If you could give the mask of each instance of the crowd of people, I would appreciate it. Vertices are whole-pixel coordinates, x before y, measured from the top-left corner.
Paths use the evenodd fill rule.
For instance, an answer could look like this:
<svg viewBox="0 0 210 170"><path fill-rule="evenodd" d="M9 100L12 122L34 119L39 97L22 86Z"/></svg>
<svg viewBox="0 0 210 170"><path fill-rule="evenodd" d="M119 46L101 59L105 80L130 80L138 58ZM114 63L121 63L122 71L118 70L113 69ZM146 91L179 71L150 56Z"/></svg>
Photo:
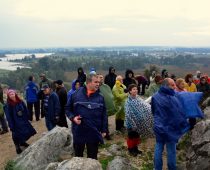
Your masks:
<svg viewBox="0 0 210 170"><path fill-rule="evenodd" d="M33 76L29 76L28 82L24 88L25 103L18 95L14 89L8 89L6 103L3 99L3 89L0 87L0 122L2 129L0 133L3 134L11 131L17 154L22 152L21 146L28 147L29 145L26 141L32 136L36 134L36 130L32 127L31 122L35 116L36 122L45 117L46 127L48 131L52 130L56 125L62 127L68 128L67 119L72 122L72 127L73 141L75 156L82 157L85 147L87 148L87 157L97 159L98 148L99 144L104 142L103 137L111 141L108 125L108 116L115 115L116 132L127 133L127 145L129 154L136 156L143 153L138 146L143 138L155 137L156 141L154 159L155 170L162 169L162 154L165 144L167 149L168 167L169 170L176 169L176 145L180 137L189 130L193 128L196 123L196 116L186 116L185 110L187 106L183 104L177 94L181 97L183 93L191 92L189 93L198 94L195 92L202 92L203 96L198 100L200 108L204 109L202 103L210 94L210 80L207 75L203 74L198 70L195 76L188 74L184 78L178 78L173 74L169 74L167 70L163 69L160 76L156 71L152 71L151 76L148 78L142 75L135 75L131 69L126 70L125 77L116 74L114 67L110 67L107 75L98 74L93 67L87 75L81 67L77 69L79 75L73 80L71 88L68 92L62 80L50 81L45 74L40 74L40 83L37 85Z"/></svg>

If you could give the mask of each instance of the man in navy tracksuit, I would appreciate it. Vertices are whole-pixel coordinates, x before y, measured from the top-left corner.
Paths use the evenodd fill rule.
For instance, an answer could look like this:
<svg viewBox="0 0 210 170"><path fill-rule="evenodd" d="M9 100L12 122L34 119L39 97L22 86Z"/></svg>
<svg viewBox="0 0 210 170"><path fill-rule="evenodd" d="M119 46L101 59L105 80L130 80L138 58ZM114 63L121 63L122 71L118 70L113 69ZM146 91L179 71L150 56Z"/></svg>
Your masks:
<svg viewBox="0 0 210 170"><path fill-rule="evenodd" d="M38 121L40 116L40 105L38 97L38 93L39 89L37 85L34 82L34 78L33 76L29 76L28 80L29 80L28 84L25 87L25 97L27 102L27 106L29 113L29 120L32 121L33 119L33 108L34 106L36 121Z"/></svg>
<svg viewBox="0 0 210 170"><path fill-rule="evenodd" d="M75 156L79 157L83 157L83 153L86 145L87 149L87 158L97 159L98 147L99 143L103 143L103 137L105 137L107 130L108 122L105 105L103 96L99 95L99 83L97 75L89 75L86 79L86 86L82 87L73 94L68 101L66 108L66 113L69 118L72 122L73 144L75 152Z"/></svg>

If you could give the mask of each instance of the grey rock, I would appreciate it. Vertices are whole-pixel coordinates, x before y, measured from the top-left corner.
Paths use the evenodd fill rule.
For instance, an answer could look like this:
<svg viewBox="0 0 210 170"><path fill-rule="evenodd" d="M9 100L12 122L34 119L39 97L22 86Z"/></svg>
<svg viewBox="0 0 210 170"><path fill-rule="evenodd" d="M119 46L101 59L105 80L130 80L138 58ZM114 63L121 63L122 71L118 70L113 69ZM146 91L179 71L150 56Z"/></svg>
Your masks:
<svg viewBox="0 0 210 170"><path fill-rule="evenodd" d="M16 167L20 167L25 170L44 170L50 162L57 162L60 154L64 151L66 151L70 153L73 153L72 142L72 138L70 134L70 130L66 128L56 127L54 129L50 131L40 139L34 143L21 153L15 160L17 162Z"/></svg>
<svg viewBox="0 0 210 170"><path fill-rule="evenodd" d="M121 156L122 154L122 147L116 144L111 145L108 149L108 151L114 155Z"/></svg>
<svg viewBox="0 0 210 170"><path fill-rule="evenodd" d="M87 158L75 157L70 160L66 160L60 163L58 166L56 170L102 170L102 167L100 163L99 162L99 161L93 159Z"/></svg>
<svg viewBox="0 0 210 170"><path fill-rule="evenodd" d="M181 162L183 163L178 164L176 168L178 169L176 170L187 170L186 166L186 162Z"/></svg>
<svg viewBox="0 0 210 170"><path fill-rule="evenodd" d="M54 163L50 163L45 169L46 170L56 170L58 166L59 162L52 162Z"/></svg>
<svg viewBox="0 0 210 170"><path fill-rule="evenodd" d="M210 159L210 143L208 143L203 146L198 150L198 154L205 157L209 157Z"/></svg>
<svg viewBox="0 0 210 170"><path fill-rule="evenodd" d="M113 156L113 154L109 152L104 148L103 150L98 153L98 157L101 158L99 157L104 157L105 156L106 157Z"/></svg>
<svg viewBox="0 0 210 170"><path fill-rule="evenodd" d="M209 142L210 142L210 120L205 120L207 121L201 121L195 125L194 130L193 128L192 132L191 140L193 148L197 149L199 147Z"/></svg>
<svg viewBox="0 0 210 170"><path fill-rule="evenodd" d="M107 170L131 170L133 169L132 165L131 165L129 160L125 158L118 156L116 156L108 165Z"/></svg>

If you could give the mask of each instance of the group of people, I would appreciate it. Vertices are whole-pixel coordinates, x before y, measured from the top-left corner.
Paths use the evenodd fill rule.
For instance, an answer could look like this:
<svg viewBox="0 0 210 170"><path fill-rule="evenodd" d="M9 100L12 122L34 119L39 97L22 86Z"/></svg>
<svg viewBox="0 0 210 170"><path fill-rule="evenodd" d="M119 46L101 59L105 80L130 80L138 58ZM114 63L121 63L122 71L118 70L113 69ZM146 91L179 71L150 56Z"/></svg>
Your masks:
<svg viewBox="0 0 210 170"><path fill-rule="evenodd" d="M196 121L196 117L185 117L184 107L177 96L177 93L184 92L201 92L204 94L201 102L209 95L209 80L207 76L197 72L196 77L191 74L187 74L184 79L178 78L173 74L169 75L168 71L165 68L160 75L153 71L150 78L140 75L135 76L133 71L129 69L125 71L125 77L116 74L114 66L109 68L109 72L105 77L101 74L97 74L94 68L91 69L89 74L86 74L81 66L78 70L78 76L72 83L71 89L67 92L62 80L57 80L53 82L47 79L45 74L40 75L41 80L38 87L33 76L29 76L28 81L25 87L25 94L26 106L23 101L17 94L15 90L9 89L7 92L7 100L6 104L2 101L9 127L12 132L12 138L16 147L16 151L19 155L22 151L20 146L28 147L26 141L37 132L30 123L33 119L33 109L35 113L36 122L45 116L46 129L51 130L57 125L68 128L67 117L72 123L73 144L75 156L82 157L85 147L87 148L87 157L97 159L98 147L100 143L103 143L103 138L110 140L108 125L108 116L115 115L115 120L116 130L124 133L127 129L127 143L128 151L133 157L143 153L138 148L142 138L156 137L156 141L154 163L157 170L162 169L162 153L165 144L168 152L168 169L176 169L176 144L181 136L195 125ZM4 134L9 131L6 123L2 123L2 117L1 122ZM151 99L143 100L148 97Z"/></svg>

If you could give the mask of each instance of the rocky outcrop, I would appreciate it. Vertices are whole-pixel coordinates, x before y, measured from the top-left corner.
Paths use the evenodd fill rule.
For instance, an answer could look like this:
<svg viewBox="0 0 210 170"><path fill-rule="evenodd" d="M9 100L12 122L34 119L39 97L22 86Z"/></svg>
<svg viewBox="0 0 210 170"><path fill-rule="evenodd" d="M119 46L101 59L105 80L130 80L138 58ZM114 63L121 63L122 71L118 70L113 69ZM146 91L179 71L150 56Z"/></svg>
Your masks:
<svg viewBox="0 0 210 170"><path fill-rule="evenodd" d="M70 160L66 160L58 164L57 168L54 170L102 170L102 167L100 163L99 162L99 161L93 159L87 158L86 158L75 157Z"/></svg>
<svg viewBox="0 0 210 170"><path fill-rule="evenodd" d="M28 170L43 170L47 167L49 163L59 161L60 157L61 154L66 153L72 154L73 153L72 144L72 138L70 134L70 130L66 128L56 127L40 139L34 143L25 150L15 159L16 163L16 167L21 167L21 169Z"/></svg>
<svg viewBox="0 0 210 170"><path fill-rule="evenodd" d="M210 112L209 108L207 108L208 112L207 113L205 109L205 113L206 119L202 120L203 121L198 122L192 131L191 138L191 146L188 147L187 156L186 154L187 159L186 168L189 170L209 170L210 168L210 120L208 117Z"/></svg>
<svg viewBox="0 0 210 170"><path fill-rule="evenodd" d="M134 169L130 163L131 162L127 159L119 156L116 156L108 165L107 170L130 170Z"/></svg>

